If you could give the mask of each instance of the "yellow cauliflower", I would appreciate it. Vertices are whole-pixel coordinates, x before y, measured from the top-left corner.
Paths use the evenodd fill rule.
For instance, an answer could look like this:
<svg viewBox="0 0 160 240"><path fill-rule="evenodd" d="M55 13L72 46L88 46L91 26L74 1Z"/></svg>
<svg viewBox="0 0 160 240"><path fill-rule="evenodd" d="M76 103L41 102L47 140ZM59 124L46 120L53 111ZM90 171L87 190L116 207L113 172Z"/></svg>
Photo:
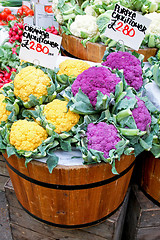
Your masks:
<svg viewBox="0 0 160 240"><path fill-rule="evenodd" d="M66 59L66 60L59 64L59 69L60 67L58 74L60 75L65 74L69 76L73 75L74 76L76 77L77 76L85 70L89 68L90 67L91 67L88 63L81 60L71 59Z"/></svg>
<svg viewBox="0 0 160 240"><path fill-rule="evenodd" d="M45 106L43 111L45 115L48 122L53 124L56 127L54 131L58 133L60 133L63 131L67 131L71 130L72 127L78 123L80 116L77 114L70 111L70 109L67 113L67 101L63 101L56 99L46 105Z"/></svg>
<svg viewBox="0 0 160 240"><path fill-rule="evenodd" d="M6 121L8 117L11 112L7 110L6 109L6 103L2 102L5 100L5 96L2 94L0 94L0 124L2 121Z"/></svg>
<svg viewBox="0 0 160 240"><path fill-rule="evenodd" d="M50 86L50 79L41 69L37 69L33 66L28 66L24 68L16 75L16 76L14 80L14 92L15 96L19 97L25 102L29 101L29 97L31 94L37 97L38 98L44 95L47 95L47 86Z"/></svg>
<svg viewBox="0 0 160 240"><path fill-rule="evenodd" d="M31 122L26 120L19 120L15 122L14 122L11 128L10 135L10 143L18 150L32 151L42 144L42 141L48 138L46 137L48 136L46 130L35 122Z"/></svg>

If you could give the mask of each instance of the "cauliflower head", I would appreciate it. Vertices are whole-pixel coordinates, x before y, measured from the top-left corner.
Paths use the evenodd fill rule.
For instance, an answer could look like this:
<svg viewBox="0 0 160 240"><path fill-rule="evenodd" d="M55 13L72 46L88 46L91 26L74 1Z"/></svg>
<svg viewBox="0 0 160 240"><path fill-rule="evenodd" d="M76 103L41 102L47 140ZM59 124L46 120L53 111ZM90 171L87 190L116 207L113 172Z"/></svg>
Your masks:
<svg viewBox="0 0 160 240"><path fill-rule="evenodd" d="M89 15L97 17L98 15L93 8L93 6L92 5L89 5L85 8L84 13L85 11L86 15Z"/></svg>
<svg viewBox="0 0 160 240"><path fill-rule="evenodd" d="M109 5L111 1L109 0L94 0L93 3L95 5L102 5L104 3L108 5L108 3Z"/></svg>
<svg viewBox="0 0 160 240"><path fill-rule="evenodd" d="M137 91L142 87L143 83L142 72L141 63L139 59L138 59L130 53L128 52L124 52L118 51L120 52L113 52L108 55L105 62L102 63L103 66L107 66L111 68L112 69L119 69L119 70L123 69L124 76L127 83L129 85L137 90Z"/></svg>
<svg viewBox="0 0 160 240"><path fill-rule="evenodd" d="M6 97L2 94L0 94L0 125L2 121L6 121L11 112L7 110L6 109L6 103L4 102L5 98Z"/></svg>
<svg viewBox="0 0 160 240"><path fill-rule="evenodd" d="M19 120L15 122L14 122L12 126L11 125L10 136L10 143L18 150L32 151L42 144L42 140L43 142L48 136L46 130L37 123L36 122L32 122L25 120Z"/></svg>
<svg viewBox="0 0 160 240"><path fill-rule="evenodd" d="M121 140L119 136L116 128L114 125L105 123L106 122L100 122L97 124L90 123L87 128L87 132L86 132L88 143L88 150L91 149L92 149L103 152L104 154L103 156L106 158L110 157L109 156L109 151L112 149L116 149L115 145Z"/></svg>
<svg viewBox="0 0 160 240"><path fill-rule="evenodd" d="M146 34L152 34L160 36L160 23L159 25L160 19L160 13L154 12L153 13L145 14L145 18L146 17L152 20L152 21L148 28L147 29Z"/></svg>
<svg viewBox="0 0 160 240"><path fill-rule="evenodd" d="M52 9L56 19L59 24L62 24L64 22L62 13L61 12L58 8L57 6L58 4L58 0L54 0L52 5Z"/></svg>
<svg viewBox="0 0 160 240"><path fill-rule="evenodd" d="M14 93L16 97L20 97L21 98L23 102L25 102L29 101L29 97L31 94L37 97L38 98L44 95L46 96L47 94L47 86L50 86L50 78L40 69L38 69L33 66L28 66L24 68L23 68L16 76L14 80Z"/></svg>
<svg viewBox="0 0 160 240"><path fill-rule="evenodd" d="M96 17L89 15L78 15L75 17L75 21L70 25L70 31L74 36L81 37L81 32L85 33L88 36L86 37L92 38L98 35L99 33L98 26L96 22Z"/></svg>
<svg viewBox="0 0 160 240"><path fill-rule="evenodd" d="M152 119L150 114L146 106L145 105L144 101L140 99L136 96L137 102L137 107L132 110L132 115L136 123L138 129L140 129L142 131L146 131L148 125L150 128L150 126Z"/></svg>
<svg viewBox="0 0 160 240"><path fill-rule="evenodd" d="M114 94L116 85L120 82L120 78L115 75L117 74L114 74L108 69L104 67L90 67L82 73L78 75L78 76L72 85L71 90L72 88L73 95L76 95L81 87L82 92L88 96L92 105L95 106L97 101L96 96L97 98L97 90L98 90L104 94L105 96L105 94L109 95L112 91Z"/></svg>
<svg viewBox="0 0 160 240"><path fill-rule="evenodd" d="M66 60L59 64L59 68L60 68L58 72L59 76L61 74L65 74L69 76L71 76L71 75L76 77L77 76L85 70L89 68L91 66L86 62L81 60L71 59L66 59Z"/></svg>
<svg viewBox="0 0 160 240"><path fill-rule="evenodd" d="M44 110L43 111L45 115L48 122L53 124L55 126L55 130L53 130L57 133L62 133L60 132L64 131L68 132L72 127L78 123L80 117L79 114L74 113L69 110L67 112L67 106L68 102L57 99L56 99L44 106Z"/></svg>

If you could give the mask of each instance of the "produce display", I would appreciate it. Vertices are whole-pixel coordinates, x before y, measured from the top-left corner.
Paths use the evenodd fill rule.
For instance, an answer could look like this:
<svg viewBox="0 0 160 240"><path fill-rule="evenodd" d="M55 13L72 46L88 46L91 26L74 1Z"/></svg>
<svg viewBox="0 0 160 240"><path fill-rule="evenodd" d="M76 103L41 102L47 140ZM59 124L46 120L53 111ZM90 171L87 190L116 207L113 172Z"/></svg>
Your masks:
<svg viewBox="0 0 160 240"><path fill-rule="evenodd" d="M18 18L19 17L23 18L22 17L30 16L34 16L34 11L27 6L26 5L22 5L17 11Z"/></svg>
<svg viewBox="0 0 160 240"><path fill-rule="evenodd" d="M29 6L23 5L21 4L20 6L22 7L18 8L17 13L18 14L14 15L12 14L10 9L6 7L0 14L0 25L5 25L3 26L7 25L6 26L12 21L17 20L19 22L23 22L24 17L30 16L34 16L34 11L28 7Z"/></svg>
<svg viewBox="0 0 160 240"><path fill-rule="evenodd" d="M45 6L45 12L49 13L53 13L52 8L52 6Z"/></svg>
<svg viewBox="0 0 160 240"><path fill-rule="evenodd" d="M160 35L159 24L158 24L160 16L160 6L159 1L143 0L144 1L134 0L129 1L125 0L113 0L109 1L103 0L88 0L77 3L76 1L65 1L57 0L53 2L53 12L64 33L68 35L73 35L82 39L82 43L85 47L87 41L96 42L107 45L107 46L111 47L115 46L117 42L108 38L104 34L107 25L111 17L111 15L116 3L117 3L132 10L137 11L152 20L152 22L147 32L143 41L142 40L141 48L147 47L152 48L160 48L159 41L160 43Z"/></svg>
<svg viewBox="0 0 160 240"><path fill-rule="evenodd" d="M51 26L45 29L46 31L56 35L59 35L59 33L57 29L53 26Z"/></svg>
<svg viewBox="0 0 160 240"><path fill-rule="evenodd" d="M19 2L20 7L18 9L16 15L12 15L10 8L6 7L0 13L0 25L3 26L8 33L8 38L4 41L0 47L0 89L6 83L10 82L11 78L12 72L16 72L19 65L20 65L20 61L18 57L19 53L20 45L22 41L23 32L24 28L24 17L29 16L33 17L34 13L33 10L28 7L28 6L20 4L20 1L16 1ZM54 34L55 35L59 35L59 33L57 29L53 26L48 26L45 30L50 33ZM8 3L5 1L4 5ZM10 1L11 6L12 5L12 1ZM9 3L8 6L10 6Z"/></svg>
<svg viewBox="0 0 160 240"><path fill-rule="evenodd" d="M26 120L18 120L12 124L10 131L10 142L17 150L21 150L32 151L34 150L42 144L42 142L46 140L47 138L47 133L44 128L40 127L38 123L34 122L30 122ZM24 137L25 135L25 139Z"/></svg>
<svg viewBox="0 0 160 240"><path fill-rule="evenodd" d="M27 8L23 5L18 9L16 20L8 22L9 39L7 41L10 45L5 44L0 47L1 60L0 64L1 68L0 76L1 82L1 96L2 106L1 127L2 135L0 140L2 146L1 151L7 150L8 157L15 154L19 157L26 157L26 164L36 157L41 158L45 157L50 173L58 163L58 158L56 155L56 150L70 151L75 147L81 151L84 160L84 164L100 162L109 162L112 166L112 172L116 174L115 164L115 160L120 158L122 154L135 154L137 157L144 149L148 151L152 148L153 142L157 141L159 125L158 124L159 112L146 97L142 97L142 92L146 83L159 79L159 51L156 56L149 59L153 66L149 69L144 70L143 56L130 51L126 48L118 46L114 49L110 47L106 49L102 62L98 65L93 65L78 59L67 59L61 62L58 68L53 70L27 63L20 63L18 55L24 28L23 17L28 15ZM61 27L68 34L73 34L86 40L102 40L101 35L104 31L106 26L106 19L109 19L113 8L118 1L104 2L86 1L79 5L73 1L69 2L62 2L58 1L53 3L56 7L56 15L61 17ZM150 4L147 0L143 5L143 9L136 9L136 5L132 5L132 9L146 13L151 16L159 14L159 8L158 4ZM148 32L148 36L152 36L152 43L158 44L158 32L152 27ZM53 26L49 26L46 31L57 35L59 31ZM35 137L37 132L41 132L39 138ZM4 8L3 12L10 14L8 10ZM121 4L129 7L124 0ZM25 132L27 128L30 128L30 132ZM20 127L23 132L19 133Z"/></svg>
<svg viewBox="0 0 160 240"><path fill-rule="evenodd" d="M121 80L116 74L112 73L109 69L102 67L96 67L92 66L94 67L89 68L79 75L77 77L73 84L72 83L71 89L74 96L79 92L79 89L81 89L84 94L87 95L93 107L95 107L97 102L97 98L96 100L97 95L97 91L99 91L105 95L109 95L111 92L115 94L115 90L116 86Z"/></svg>
<svg viewBox="0 0 160 240"><path fill-rule="evenodd" d="M4 46L0 46L0 88L4 86L3 85L9 82L11 82L11 75L12 73L17 71L17 67L19 66L20 62L19 58L18 58L17 54L19 50L19 46L18 45L14 47L15 46L2 45Z"/></svg>
<svg viewBox="0 0 160 240"><path fill-rule="evenodd" d="M53 169L58 163L58 158L55 152L59 149L65 151L71 151L76 148L81 152L85 164L102 162L106 162L112 165L112 172L116 174L115 161L123 155L135 154L137 157L144 149L148 151L152 148L153 139L157 136L159 127L158 122L159 112L146 97L141 97L141 92L145 83L153 78L153 74L147 75L150 69L144 70L143 56L138 54L127 51L114 50L109 48L105 53L102 64L92 66L88 63L81 60L71 59L66 59L59 64L59 68L53 70L27 63L22 63L18 68L18 72L12 74L12 82L4 85L1 91L3 106L3 113L0 126L2 134L0 140L1 151L7 151L8 156L15 154L20 158L25 157L27 163L36 158L46 158L46 162L51 173ZM130 84L127 72L134 76Z"/></svg>
<svg viewBox="0 0 160 240"><path fill-rule="evenodd" d="M42 221L59 224L59 219L56 223L57 214L56 205L52 206L55 202L49 196L58 190L66 191L71 190L63 200L67 202L69 209L63 211L67 213L64 217L73 215L67 198L75 200L80 189L86 190L86 195L83 199L87 199L90 194L88 184L94 197L94 185L106 189L99 193L98 201L103 203L102 194L107 189L107 196L111 195L108 186L111 185L111 192L115 189L124 191L118 205L122 203L128 186L126 173L131 176L133 170L135 158L146 152L151 152L156 158L160 158L160 102L156 104L147 94L147 88L151 84L157 87L155 93L160 86L160 31L159 27L160 15L160 0L85 0L80 1L70 0L54 0L52 6L44 6L45 16L49 17L54 13L57 21L60 25L59 29L53 25L41 29L49 32L41 36L42 30L38 32L39 36L34 40L35 35L28 35L35 47L34 52L40 56L38 65L28 62L25 56L23 61L18 58L25 26L23 17L30 16L34 19L34 11L16 0L11 1L0 1L5 8L0 14L0 23L2 30L7 31L8 37L1 41L0 50L0 151L4 156L11 176L13 173L13 183L18 201L23 198L19 189L15 188L17 179L22 186L26 179L32 179L31 171L33 175L33 182L38 182L38 188L35 186L38 201L37 208L32 211L19 201L28 212L39 218L35 213L47 199L51 199L52 203L48 204L49 220L42 217ZM153 20L145 34L140 48L151 50L148 48L156 48L157 54L148 58L148 62L144 63L144 56L126 47L122 44L106 37L104 33L116 3L135 11ZM76 45L78 52L85 48L88 52L88 45L92 45L93 54L97 54L95 46L106 47L102 60L93 62L81 60L81 58L62 57L59 52L52 69L40 65L42 54L54 55L49 48L47 53L42 52L42 42L55 49L58 36L54 36L54 44L48 39L44 42L45 35L50 37L49 33L57 35L65 33L65 36L70 35L73 40L73 49ZM73 170L77 173L77 168L84 170L88 173L82 182L80 174L76 176L76 182L72 185L71 178L74 182ZM90 169L100 169L98 179L90 180ZM19 8L14 16L8 6L16 3ZM75 205L73 205L76 218L76 226L80 226ZM54 188L46 187L41 200L41 188L48 184ZM33 186L32 180L23 192L31 191L29 186ZM67 170L67 178L62 176L63 169ZM83 46L77 45L76 38L79 38ZM102 208L100 203L94 202L97 208ZM81 205L81 197L75 204ZM18 169L13 165L18 160ZM100 44L90 44L86 45L88 41ZM101 168L106 171L104 177L102 173ZM29 32L36 31L31 27ZM31 198L34 192L28 198L29 203ZM87 222L95 223L95 219ZM70 227L75 226L69 221ZM90 198L86 205L88 209ZM118 208L113 205L113 211ZM119 179L124 183L124 188L122 185ZM106 202L105 210L109 206ZM62 225L66 223L62 218ZM38 61L38 56L33 59ZM71 192L73 186L74 194ZM104 215L109 216L110 212ZM56 179L60 180L60 185ZM51 219L52 214L55 219ZM68 51L69 55L73 54ZM33 160L32 164L28 164Z"/></svg>
<svg viewBox="0 0 160 240"><path fill-rule="evenodd" d="M116 68L120 70L123 69L124 76L127 83L129 85L134 88L138 91L142 86L143 84L142 73L142 69L140 60L135 57L136 56L129 54L131 53L118 51L119 52L113 52L104 57L103 59L104 61L102 64L102 65L110 67L112 69L116 69ZM106 59L104 58L106 57Z"/></svg>
<svg viewBox="0 0 160 240"><path fill-rule="evenodd" d="M9 42L12 43L16 42L17 40L20 44L22 41L23 31L24 27L22 23L21 23L14 22L10 23L9 38Z"/></svg>
<svg viewBox="0 0 160 240"><path fill-rule="evenodd" d="M0 104L1 108L0 111L1 109L0 114L0 123L3 123L1 122L6 121L11 112L6 109L6 103L4 102L5 98L6 97L2 94L0 94Z"/></svg>
<svg viewBox="0 0 160 240"><path fill-rule="evenodd" d="M15 15L11 14L11 10L8 8L4 8L4 9L0 14L0 25L4 26L7 25L8 22L11 21L16 20L17 19Z"/></svg>
<svg viewBox="0 0 160 240"><path fill-rule="evenodd" d="M75 76L75 77L77 76L85 70L89 68L90 66L90 64L81 60L76 60L75 62L75 59L66 59L66 60L59 64L59 68L58 75L60 75L64 74L68 76Z"/></svg>

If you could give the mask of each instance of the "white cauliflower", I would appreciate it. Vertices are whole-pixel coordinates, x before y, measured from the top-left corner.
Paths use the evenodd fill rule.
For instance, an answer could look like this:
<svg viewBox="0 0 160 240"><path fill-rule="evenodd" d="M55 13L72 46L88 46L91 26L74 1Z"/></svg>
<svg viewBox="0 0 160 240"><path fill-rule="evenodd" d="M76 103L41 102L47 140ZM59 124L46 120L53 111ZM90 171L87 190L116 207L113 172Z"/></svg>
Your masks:
<svg viewBox="0 0 160 240"><path fill-rule="evenodd" d="M52 9L58 23L61 24L63 23L63 16L61 12L57 7L58 3L58 0L54 0L52 5Z"/></svg>
<svg viewBox="0 0 160 240"><path fill-rule="evenodd" d="M154 0L158 5L160 2L160 0Z"/></svg>
<svg viewBox="0 0 160 240"><path fill-rule="evenodd" d="M154 12L153 13L145 14L145 18L146 17L152 20L152 21L148 28L146 32L146 34L152 34L160 36L160 23L159 25L160 21L160 13Z"/></svg>
<svg viewBox="0 0 160 240"><path fill-rule="evenodd" d="M97 5L102 5L104 3L108 5L108 3L109 5L111 1L109 0L94 0L92 3L92 4Z"/></svg>
<svg viewBox="0 0 160 240"><path fill-rule="evenodd" d="M98 35L99 33L98 26L96 22L96 17L89 15L77 15L74 22L70 25L70 31L73 35L78 37L82 37L81 32L85 33L86 36L90 38L92 38Z"/></svg>
<svg viewBox="0 0 160 240"><path fill-rule="evenodd" d="M98 16L94 9L93 10L93 6L89 6L89 5L85 8L84 13L85 11L86 15L89 15L97 17Z"/></svg>

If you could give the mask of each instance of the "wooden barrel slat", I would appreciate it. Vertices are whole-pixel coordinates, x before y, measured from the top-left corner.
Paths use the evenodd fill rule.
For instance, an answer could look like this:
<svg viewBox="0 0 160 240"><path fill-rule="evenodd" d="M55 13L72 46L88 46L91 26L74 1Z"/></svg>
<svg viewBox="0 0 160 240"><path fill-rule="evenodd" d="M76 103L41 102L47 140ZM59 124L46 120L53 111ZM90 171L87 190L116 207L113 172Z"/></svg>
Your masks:
<svg viewBox="0 0 160 240"><path fill-rule="evenodd" d="M143 159L142 170L141 185L144 191L150 196L158 202L160 203L160 160L159 158L155 158L152 153L148 152L146 154L145 152Z"/></svg>
<svg viewBox="0 0 160 240"><path fill-rule="evenodd" d="M116 161L116 165L117 171L121 174L126 168L127 170L124 174L117 176L118 178L114 180L115 175L112 174L110 165L106 163L88 165L74 166L63 166L59 165L54 169L52 174L49 174L46 164L35 161L31 161L26 169L24 163L26 159L18 159L15 155L8 158L6 152L4 156L8 165L7 166L10 176L17 198L22 206L31 214L44 221L52 224L56 226L71 228L87 225L86 226L105 218L119 207L123 201L128 188L133 169L135 157L134 155L126 156L123 155L120 161ZM33 179L39 180L40 184L33 181L27 180L17 174L17 173L21 173ZM47 182L51 184L51 187L47 185L41 185L41 182ZM112 179L106 183L106 179ZM64 189L59 188L64 185ZM65 189L65 185L69 187ZM12 170L11 166L14 167Z"/></svg>
<svg viewBox="0 0 160 240"><path fill-rule="evenodd" d="M103 61L102 60L104 53L106 49L106 45L98 43L87 42L86 47L83 46L81 42L82 39L71 35L66 35L64 32L62 35L62 32L61 27L59 30L62 37L62 44L61 44L65 51L77 58L79 58L85 60L99 63ZM139 49L137 52L144 55L144 62L147 62L147 59L152 56L155 56L157 52L157 48L145 48L143 49ZM131 51L135 51L133 50L131 49Z"/></svg>

